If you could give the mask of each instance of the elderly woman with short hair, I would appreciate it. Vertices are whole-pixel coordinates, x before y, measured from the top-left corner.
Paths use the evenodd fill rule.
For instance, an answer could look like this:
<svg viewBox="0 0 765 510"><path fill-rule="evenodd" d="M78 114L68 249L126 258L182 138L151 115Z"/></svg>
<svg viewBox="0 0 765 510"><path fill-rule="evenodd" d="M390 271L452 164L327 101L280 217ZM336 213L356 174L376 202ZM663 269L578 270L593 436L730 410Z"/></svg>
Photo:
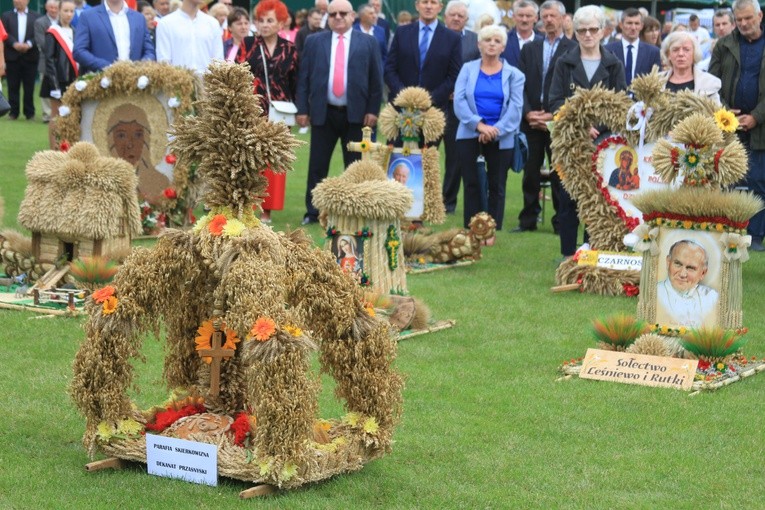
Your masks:
<svg viewBox="0 0 765 510"><path fill-rule="evenodd" d="M680 31L669 34L662 43L661 50L662 59L668 70L663 74L666 78L665 88L673 92L684 90L690 90L698 95L712 99L719 104L720 102L719 91L721 87L721 80L715 76L698 68L697 64L702 60L702 54L696 38L689 32Z"/></svg>
<svg viewBox="0 0 765 510"><path fill-rule="evenodd" d="M589 5L578 9L574 14L573 22L578 44L570 49L557 60L549 93L550 110L555 113L561 108L568 97L572 96L576 88L591 89L598 85L617 92L627 89L624 67L620 60L601 45L606 20L600 7ZM579 222L576 203L562 186L559 191L559 202L558 213L561 253L565 257L572 256L576 253ZM589 130L592 140L600 136L600 129L592 125Z"/></svg>
<svg viewBox="0 0 765 510"><path fill-rule="evenodd" d="M514 138L520 127L523 103L523 92L525 77L518 69L508 64L501 56L507 44L507 32L499 26L493 25L482 28L477 36L481 58L464 64L456 81L454 93L454 112L460 123L457 129L456 144L464 186L464 225L467 229L471 217L481 211L481 192L476 160L482 153L486 161L488 188L488 213L496 220L497 230L501 230L504 214L507 173L513 161ZM493 244L493 239L486 243Z"/></svg>

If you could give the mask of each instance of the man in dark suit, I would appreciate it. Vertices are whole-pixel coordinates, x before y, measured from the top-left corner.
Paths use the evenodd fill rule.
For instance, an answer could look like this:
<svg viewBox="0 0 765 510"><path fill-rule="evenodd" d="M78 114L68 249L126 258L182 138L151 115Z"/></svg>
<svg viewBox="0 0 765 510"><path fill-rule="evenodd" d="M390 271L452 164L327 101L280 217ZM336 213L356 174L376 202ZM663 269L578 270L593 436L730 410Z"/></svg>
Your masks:
<svg viewBox="0 0 765 510"><path fill-rule="evenodd" d="M154 47L143 15L127 7L125 0L106 0L104 4L82 12L75 35L73 54L75 59L80 64L79 75L99 71L118 60L129 60L134 61L155 59ZM128 29L115 32L114 28L115 24Z"/></svg>
<svg viewBox="0 0 765 510"><path fill-rule="evenodd" d="M302 127L311 126L310 152L306 193L305 197L306 213L303 219L303 224L318 222L318 211L312 204L312 192L315 186L328 175L332 154L339 138L342 148L345 167L360 158L360 153L347 150L348 142L361 140L363 126L375 127L382 99L382 71L380 63L379 46L375 39L352 28L354 13L352 5L346 0L333 0L328 6L328 24L331 30L309 35L305 44L303 61L299 70L297 93L297 123Z"/></svg>
<svg viewBox="0 0 765 510"><path fill-rule="evenodd" d="M390 32L391 34L390 26L388 22L385 17L385 15L382 11L382 7L381 0L370 0L369 3L374 9L376 13L376 26L382 28L384 32L386 43L390 40Z"/></svg>
<svg viewBox="0 0 765 510"><path fill-rule="evenodd" d="M28 9L29 0L13 0L14 9L2 14L2 22L6 30L8 37L4 44L4 54L6 65L6 76L8 83L8 100L11 107L9 118L14 120L18 118L21 107L21 89L23 85L23 113L28 120L34 119L35 111L33 94L40 50L34 42L34 23L40 14Z"/></svg>
<svg viewBox="0 0 765 510"><path fill-rule="evenodd" d="M416 0L415 7L419 15L419 22L398 27L395 33L389 51L385 69L385 81L390 91L389 98L392 102L401 90L410 86L419 86L429 91L434 106L444 111L448 108L449 97L453 92L456 80L462 65L462 47L459 35L438 22L437 17L443 6L440 0Z"/></svg>
<svg viewBox="0 0 765 510"><path fill-rule="evenodd" d="M298 54L299 62L302 62L302 53L305 45L305 41L308 36L322 30L321 23L323 15L318 8L314 7L309 10L305 23L298 31L296 35L295 44Z"/></svg>
<svg viewBox="0 0 765 510"><path fill-rule="evenodd" d="M353 28L373 37L378 41L381 58L381 68L384 68L387 55L387 49L388 45L384 29L376 24L377 19L377 15L372 4L361 4L358 9L358 19L353 23Z"/></svg>
<svg viewBox="0 0 765 510"><path fill-rule="evenodd" d="M626 82L629 87L634 77L650 73L654 65L661 71L661 62L660 51L656 46L645 43L638 39L643 26L642 15L637 8L628 8L623 11L620 24L623 39L609 43L605 47L617 56L624 66Z"/></svg>
<svg viewBox="0 0 765 510"><path fill-rule="evenodd" d="M461 170L459 166L456 145L456 134L459 122L454 113L452 97L450 96L449 104L445 111L446 123L444 134L445 160L445 171L442 188L443 199L445 207L447 213L455 213L458 195L461 182ZM461 36L462 57L464 63L481 57L478 47L477 34L464 28L468 20L468 5L461 0L450 0L446 6L444 18L446 27Z"/></svg>
<svg viewBox="0 0 765 510"><path fill-rule="evenodd" d="M513 4L513 19L516 27L509 31L506 47L502 55L506 62L513 66L518 67L521 49L528 43L542 39L542 35L536 32L534 28L538 20L539 6L532 0L516 0Z"/></svg>
<svg viewBox="0 0 765 510"><path fill-rule="evenodd" d="M576 44L564 36L563 31L564 4L556 0L548 0L541 5L540 10L545 32L545 37L525 45L520 54L519 68L526 77L524 88L524 108L521 129L526 134L529 146L528 158L525 166L522 184L523 196L523 207L519 215L519 226L510 232L532 231L537 229L537 219L541 209L539 201L541 186L541 170L545 156L551 157L551 137L546 123L552 120L553 115L549 108L548 97L555 64L558 58ZM560 188L560 180L556 172L551 172L550 177L552 184L553 205L557 213L557 194ZM553 228L557 231L556 217L553 216Z"/></svg>

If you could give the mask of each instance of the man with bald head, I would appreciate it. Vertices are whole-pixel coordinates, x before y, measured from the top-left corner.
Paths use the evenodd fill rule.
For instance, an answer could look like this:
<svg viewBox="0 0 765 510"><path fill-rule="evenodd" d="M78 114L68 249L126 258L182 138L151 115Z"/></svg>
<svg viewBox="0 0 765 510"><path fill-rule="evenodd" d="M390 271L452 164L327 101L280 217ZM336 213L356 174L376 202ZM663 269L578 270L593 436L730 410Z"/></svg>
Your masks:
<svg viewBox="0 0 765 510"><path fill-rule="evenodd" d="M311 126L311 132L307 187L305 198L306 209L303 225L318 222L318 211L312 203L312 192L315 186L328 175L332 154L339 139L346 167L361 157L359 152L349 152L347 142L362 140L362 126L375 127L382 99L382 72L380 52L378 42L370 35L351 29L355 15L349 0L333 0L327 8L329 31L323 31L312 34L306 40L299 72L297 91L297 123L302 127Z"/></svg>
<svg viewBox="0 0 765 510"><path fill-rule="evenodd" d="M685 239L677 242L672 245L666 258L667 264L667 278L657 283L657 323L695 328L714 325L716 320L716 308L719 296L717 291L701 283L708 271L708 256L704 247L693 240Z"/></svg>

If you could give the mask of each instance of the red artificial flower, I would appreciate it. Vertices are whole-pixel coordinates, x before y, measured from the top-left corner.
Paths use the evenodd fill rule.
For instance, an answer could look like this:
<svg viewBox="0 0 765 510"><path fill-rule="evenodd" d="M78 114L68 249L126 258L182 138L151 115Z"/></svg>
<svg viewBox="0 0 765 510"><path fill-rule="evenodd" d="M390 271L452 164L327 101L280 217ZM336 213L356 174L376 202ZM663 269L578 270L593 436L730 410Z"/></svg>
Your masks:
<svg viewBox="0 0 765 510"><path fill-rule="evenodd" d="M233 423L231 424L230 428L234 433L234 443L238 446L244 446L244 442L250 431L250 422L247 414L241 411L237 416Z"/></svg>
<svg viewBox="0 0 765 510"><path fill-rule="evenodd" d="M212 235L217 236L222 235L223 229L227 222L227 218L222 214L218 214L213 217L208 225L208 229Z"/></svg>
<svg viewBox="0 0 765 510"><path fill-rule="evenodd" d="M164 189L163 193L166 198L171 200L177 198L177 194L174 188L170 187Z"/></svg>
<svg viewBox="0 0 765 510"><path fill-rule="evenodd" d="M63 140L60 144L59 149L63 152L68 152L68 151L71 147L68 141L67 140Z"/></svg>
<svg viewBox="0 0 765 510"><path fill-rule="evenodd" d="M146 423L146 429L158 432L162 432L163 431L181 418L206 412L205 405L197 404L195 405L188 405L178 410L173 409L172 406L168 406L165 411L157 412L153 423Z"/></svg>
<svg viewBox="0 0 765 510"><path fill-rule="evenodd" d="M709 369L711 365L712 364L708 361L704 360L699 360L697 368L698 370L705 371Z"/></svg>
<svg viewBox="0 0 765 510"><path fill-rule="evenodd" d="M165 156L165 160L168 164L173 165L177 162L177 158L175 155L171 153L172 154L168 154Z"/></svg>
<svg viewBox="0 0 765 510"><path fill-rule="evenodd" d="M623 286L624 292L626 296L631 297L637 296L639 293L639 287L635 285L628 283L624 283Z"/></svg>

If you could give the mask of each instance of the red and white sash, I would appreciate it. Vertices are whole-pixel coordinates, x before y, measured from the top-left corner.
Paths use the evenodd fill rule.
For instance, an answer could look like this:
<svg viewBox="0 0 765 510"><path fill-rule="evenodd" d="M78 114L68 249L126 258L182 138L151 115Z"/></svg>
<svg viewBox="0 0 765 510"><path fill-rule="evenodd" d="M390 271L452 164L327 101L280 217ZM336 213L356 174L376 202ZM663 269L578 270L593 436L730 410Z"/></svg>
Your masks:
<svg viewBox="0 0 765 510"><path fill-rule="evenodd" d="M73 68L75 73L75 77L79 76L78 75L78 65L73 56L72 49L73 51L73 41L68 40L60 31L58 25L50 25L52 26L48 29L48 33L52 34L65 53L69 60Z"/></svg>

